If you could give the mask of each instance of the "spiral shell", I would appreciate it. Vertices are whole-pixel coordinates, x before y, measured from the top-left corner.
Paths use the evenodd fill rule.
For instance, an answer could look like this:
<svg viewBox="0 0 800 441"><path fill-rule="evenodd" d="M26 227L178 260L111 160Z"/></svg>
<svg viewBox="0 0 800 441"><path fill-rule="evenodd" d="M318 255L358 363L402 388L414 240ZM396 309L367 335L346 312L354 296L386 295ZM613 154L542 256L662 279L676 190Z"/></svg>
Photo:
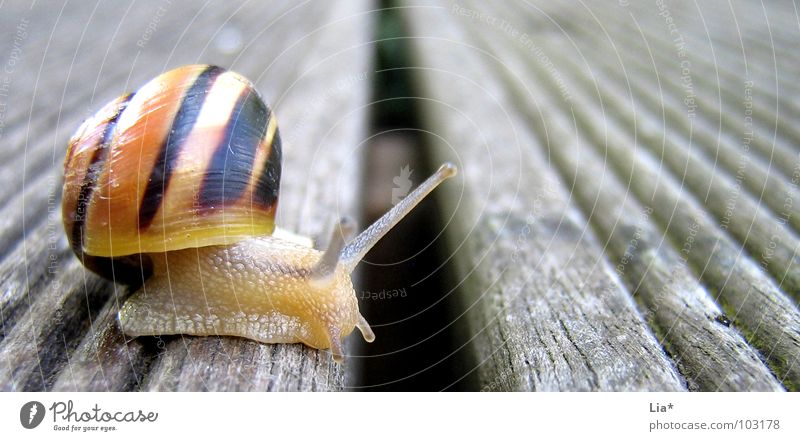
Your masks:
<svg viewBox="0 0 800 441"><path fill-rule="evenodd" d="M272 234L281 174L281 143L275 118L250 82L239 74L215 66L189 65L161 74L133 93L115 99L82 124L70 141L66 157L62 205L64 225L73 249L89 268L107 275L110 258L133 256L115 262L136 267L139 254L234 243L248 237Z"/></svg>

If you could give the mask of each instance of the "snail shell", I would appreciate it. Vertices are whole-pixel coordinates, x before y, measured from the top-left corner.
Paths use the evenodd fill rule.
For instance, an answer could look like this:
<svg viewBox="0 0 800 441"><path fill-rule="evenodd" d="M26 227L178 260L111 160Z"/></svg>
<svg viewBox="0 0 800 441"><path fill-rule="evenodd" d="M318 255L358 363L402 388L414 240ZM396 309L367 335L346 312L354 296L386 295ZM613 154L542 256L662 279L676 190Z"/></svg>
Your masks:
<svg viewBox="0 0 800 441"><path fill-rule="evenodd" d="M303 343L316 348L331 348L335 361L343 360L343 339L357 327L368 342L375 337L359 309L350 274L369 249L440 183L457 172L454 166L446 164L395 207L346 245L355 227L346 217L339 222L326 252L309 247L310 240L286 233L274 235L281 170L281 142L275 118L247 78L212 65L189 65L161 74L133 93L114 99L82 124L70 141L66 155L62 206L64 227L74 253L89 269L118 282L143 284L121 307L118 315L121 329L129 336L175 334L240 336L267 343Z"/></svg>
<svg viewBox="0 0 800 441"><path fill-rule="evenodd" d="M141 280L140 254L236 243L246 238L272 234L281 175L281 142L274 116L250 82L239 74L215 66L189 65L159 75L135 92L115 99L82 124L70 141L65 162L63 212L65 229L75 254L90 268L108 277L115 262L115 278ZM112 256L133 256L111 263Z"/></svg>

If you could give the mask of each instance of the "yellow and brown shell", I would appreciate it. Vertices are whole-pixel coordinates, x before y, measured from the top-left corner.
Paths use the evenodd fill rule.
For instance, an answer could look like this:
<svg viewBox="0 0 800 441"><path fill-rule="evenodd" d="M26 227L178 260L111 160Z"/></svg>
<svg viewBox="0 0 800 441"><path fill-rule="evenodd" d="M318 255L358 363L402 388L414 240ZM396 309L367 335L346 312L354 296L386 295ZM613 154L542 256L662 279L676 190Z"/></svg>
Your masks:
<svg viewBox="0 0 800 441"><path fill-rule="evenodd" d="M91 269L108 277L114 271L117 279L142 278L143 254L234 243L249 237L272 234L281 174L281 144L275 117L250 82L240 74L210 65L189 65L161 74L133 93L115 99L83 123L70 140L66 156L62 205L64 226L75 254Z"/></svg>

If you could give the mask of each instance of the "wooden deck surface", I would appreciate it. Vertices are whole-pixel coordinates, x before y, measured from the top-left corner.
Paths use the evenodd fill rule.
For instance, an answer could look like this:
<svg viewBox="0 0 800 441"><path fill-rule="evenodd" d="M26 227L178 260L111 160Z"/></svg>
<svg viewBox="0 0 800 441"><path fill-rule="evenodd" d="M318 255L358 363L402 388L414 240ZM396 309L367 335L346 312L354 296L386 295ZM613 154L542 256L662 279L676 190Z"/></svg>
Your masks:
<svg viewBox="0 0 800 441"><path fill-rule="evenodd" d="M797 306L797 188L800 165L796 140L781 128L787 121L778 115L784 106L794 109L791 100L775 101L776 91L789 87L791 65L756 73L740 65L730 25L734 12L739 19L750 65L766 66L770 53L751 48L749 38L763 42L764 25L756 5L729 9L724 2L707 2L699 13L687 2L670 5L665 12L652 5L586 4L487 5L483 2L419 2L406 11L419 64L413 68L428 98L426 109L439 140L434 156L458 159L465 169L463 190L450 188L445 210L456 211L448 231L456 267L464 278L461 286L479 357L478 382L486 390L795 390L800 379L800 324ZM777 51L792 52L785 45L798 31L780 20L772 25ZM715 28L703 35L701 15L709 17ZM768 14L780 16L779 9L792 6L774 4Z"/></svg>
<svg viewBox="0 0 800 441"><path fill-rule="evenodd" d="M364 383L371 369L389 369L382 382L392 383L392 353L349 358L345 366L334 363L329 353L297 345L268 345L237 338L170 336L131 339L120 334L115 315L128 290L85 271L68 247L60 216L61 173L66 141L78 124L104 103L172 67L198 62L222 65L248 76L276 112L285 144L278 225L302 234L324 239L334 219L343 214L366 218L362 175L394 172L375 157L368 163L379 97L394 89L385 79L403 76L414 87L409 96L392 97L414 101L419 125L405 130L429 134L413 149L429 165L451 160L461 169L457 178L437 191L425 217L443 238L433 241L441 260L424 278L441 278L442 292L428 294L450 310L410 347L435 337L450 344L412 364L445 377L436 383L471 390L638 390L779 391L800 389L800 130L798 24L791 2L671 2L667 4L627 2L502 2L425 0L379 3L363 0L340 2L197 2L156 0L121 6L107 2L0 3L0 335L0 390L367 390L383 387ZM406 48L407 56L388 67L375 49L389 41ZM407 311L407 316L379 326L412 326L420 311ZM424 174L421 169L410 176L416 185ZM388 32L386 16L400 24Z"/></svg>
<svg viewBox="0 0 800 441"><path fill-rule="evenodd" d="M229 67L250 78L277 114L284 142L284 172L278 222L285 227L310 236L324 235L340 212L357 213L361 156L352 151L365 136L367 114L364 109L370 89L365 79L371 68L371 52L363 45L373 32L364 2L351 2L333 9L317 3L277 2L229 2L206 6L192 2L149 2L127 9L108 3L72 3L62 10L38 2L33 10L14 4L4 4L4 31L17 25L12 20L30 20L23 60L14 74L10 101L25 104L9 107L3 140L6 163L2 169L0 197L3 203L2 322L0 385L12 390L337 390L345 386L345 370L327 354L298 345L263 345L237 338L167 336L131 340L119 333L115 314L127 291L84 271L69 249L60 224L60 177L67 138L78 124L106 101L141 84L162 71L183 64L201 62Z"/></svg>

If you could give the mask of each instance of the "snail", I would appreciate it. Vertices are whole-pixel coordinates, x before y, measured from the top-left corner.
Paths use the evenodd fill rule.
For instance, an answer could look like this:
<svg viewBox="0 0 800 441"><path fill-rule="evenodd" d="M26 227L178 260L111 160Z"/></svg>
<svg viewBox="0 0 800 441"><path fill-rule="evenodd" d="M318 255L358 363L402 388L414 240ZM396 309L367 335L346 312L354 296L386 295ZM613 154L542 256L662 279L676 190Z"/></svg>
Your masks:
<svg viewBox="0 0 800 441"><path fill-rule="evenodd" d="M121 330L128 336L183 334L238 336L265 343L303 343L313 348L330 349L335 361L344 361L343 339L357 327L367 342L374 341L374 334L359 309L350 274L368 250L439 184L456 173L456 166L447 163L352 241L355 225L348 217L340 218L325 252L313 249L311 240L274 227L281 173L281 141L275 118L250 81L234 72L210 65L188 65L163 73L134 92L113 100L81 124L69 142L65 160L62 213L65 231L75 256L91 271L122 284L142 284L120 307L117 317Z"/></svg>

